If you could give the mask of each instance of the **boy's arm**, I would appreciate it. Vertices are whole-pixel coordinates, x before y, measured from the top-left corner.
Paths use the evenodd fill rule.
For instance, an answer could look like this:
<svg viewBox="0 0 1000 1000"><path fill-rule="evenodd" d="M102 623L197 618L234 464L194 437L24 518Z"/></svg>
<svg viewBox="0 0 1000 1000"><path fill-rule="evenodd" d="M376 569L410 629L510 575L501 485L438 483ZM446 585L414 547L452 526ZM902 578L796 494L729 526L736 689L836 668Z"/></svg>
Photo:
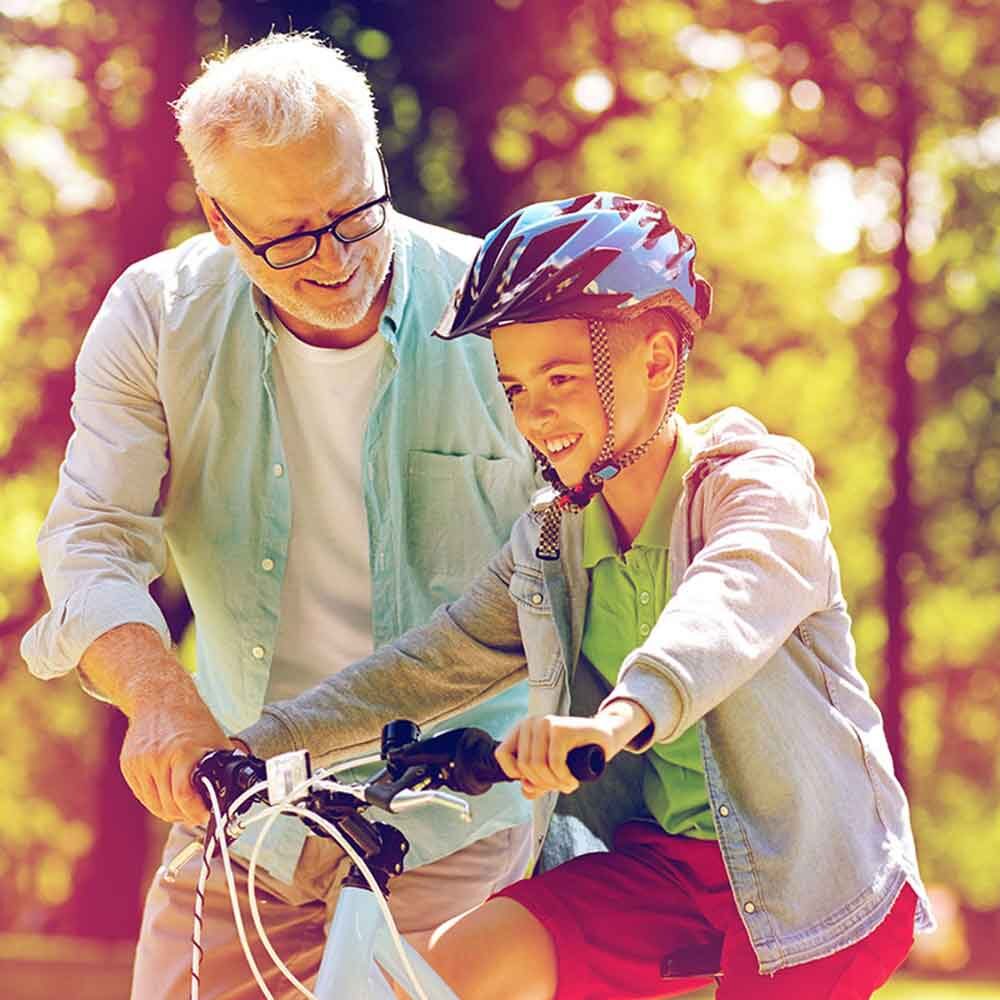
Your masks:
<svg viewBox="0 0 1000 1000"><path fill-rule="evenodd" d="M355 757L377 747L383 724L395 718L408 718L422 725L432 725L501 692L523 678L527 668L515 607L507 591L513 567L509 542L456 602L438 608L427 625L415 628L296 698L265 707L260 720L237 735L258 756L266 757L294 749L307 748L319 764Z"/></svg>
<svg viewBox="0 0 1000 1000"><path fill-rule="evenodd" d="M653 719L652 731L641 733L629 748L641 752L653 742L674 740L764 666L805 618L829 604L834 558L828 538L830 527L826 505L816 483L779 452L765 451L734 459L703 482L704 542L644 644L625 658L617 684L603 704L625 697L642 705Z"/></svg>

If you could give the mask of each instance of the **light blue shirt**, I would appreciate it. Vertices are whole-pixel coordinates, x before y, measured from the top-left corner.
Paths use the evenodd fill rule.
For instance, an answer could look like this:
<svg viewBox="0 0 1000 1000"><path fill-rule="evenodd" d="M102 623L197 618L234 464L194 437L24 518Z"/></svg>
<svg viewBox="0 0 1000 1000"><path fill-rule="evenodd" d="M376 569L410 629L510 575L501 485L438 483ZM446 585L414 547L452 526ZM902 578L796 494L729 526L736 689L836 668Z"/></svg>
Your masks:
<svg viewBox="0 0 1000 1000"><path fill-rule="evenodd" d="M169 643L167 626L147 587L164 569L168 545L197 620L197 687L226 732L237 732L260 717L277 633L281 588L291 526L290 488L277 418L271 360L275 339L266 302L240 269L232 252L206 233L130 267L112 287L84 341L77 364L72 413L75 427L60 474L59 488L38 540L42 569L52 608L25 636L21 651L33 674L46 679L72 671L91 642L114 627L131 622L149 623ZM389 345L377 384L362 455L363 494L368 523L375 646L428 619L436 606L455 597L504 542L535 487L532 458L515 428L497 379L489 343L474 336L449 345L430 336L479 241L393 214L394 260L390 294L377 332ZM398 823L412 842L409 865L425 863L530 817L517 788L509 785L474 801L472 826L445 817L411 816ZM527 711L524 684L457 719L501 735ZM298 833L261 860L277 876L290 880L302 838ZM330 572L336 572L336 553L330 553Z"/></svg>

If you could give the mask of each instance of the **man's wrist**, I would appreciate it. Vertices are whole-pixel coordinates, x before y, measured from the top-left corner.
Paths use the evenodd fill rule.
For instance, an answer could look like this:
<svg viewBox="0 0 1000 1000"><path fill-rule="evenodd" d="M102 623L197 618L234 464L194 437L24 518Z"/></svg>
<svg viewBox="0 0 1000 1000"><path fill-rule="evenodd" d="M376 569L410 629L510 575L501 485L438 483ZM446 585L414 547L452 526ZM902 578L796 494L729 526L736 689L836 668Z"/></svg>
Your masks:
<svg viewBox="0 0 1000 1000"><path fill-rule="evenodd" d="M171 649L166 648L155 629L143 623L128 623L109 630L93 642L81 658L79 669L93 687L123 711L129 718L172 703L200 701L192 679Z"/></svg>

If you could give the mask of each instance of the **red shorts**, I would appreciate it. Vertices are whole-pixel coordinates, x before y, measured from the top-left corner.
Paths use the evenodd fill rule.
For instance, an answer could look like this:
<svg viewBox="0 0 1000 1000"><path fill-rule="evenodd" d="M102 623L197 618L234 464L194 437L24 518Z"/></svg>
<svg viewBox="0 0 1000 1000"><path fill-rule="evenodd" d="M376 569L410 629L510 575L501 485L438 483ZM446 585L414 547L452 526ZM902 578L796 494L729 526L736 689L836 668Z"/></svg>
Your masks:
<svg viewBox="0 0 1000 1000"><path fill-rule="evenodd" d="M625 823L616 834L613 852L584 855L536 877L519 882L496 894L518 901L545 927L553 940L558 962L556 1000L636 1000L677 996L711 984L713 979L663 979L662 968L667 954L702 946L721 946L721 978L716 1000L867 1000L889 977L906 956L913 942L916 895L908 886L903 888L885 921L861 941L830 956L765 975L761 973L734 899L717 842L668 835L650 822Z"/></svg>

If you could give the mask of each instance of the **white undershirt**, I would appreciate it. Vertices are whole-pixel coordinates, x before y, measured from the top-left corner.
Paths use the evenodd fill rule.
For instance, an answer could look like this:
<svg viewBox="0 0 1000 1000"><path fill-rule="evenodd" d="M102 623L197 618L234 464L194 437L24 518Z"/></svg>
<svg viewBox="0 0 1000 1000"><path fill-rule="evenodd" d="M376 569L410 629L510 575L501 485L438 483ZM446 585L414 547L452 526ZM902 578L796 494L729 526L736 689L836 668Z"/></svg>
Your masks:
<svg viewBox="0 0 1000 1000"><path fill-rule="evenodd" d="M292 512L287 564L282 587L278 633L266 701L290 699L373 650L368 524L362 497L361 458L363 439L385 348L384 338L377 333L356 347L346 349L316 348L297 339L271 314L278 339L273 358L277 408L291 490Z"/></svg>

